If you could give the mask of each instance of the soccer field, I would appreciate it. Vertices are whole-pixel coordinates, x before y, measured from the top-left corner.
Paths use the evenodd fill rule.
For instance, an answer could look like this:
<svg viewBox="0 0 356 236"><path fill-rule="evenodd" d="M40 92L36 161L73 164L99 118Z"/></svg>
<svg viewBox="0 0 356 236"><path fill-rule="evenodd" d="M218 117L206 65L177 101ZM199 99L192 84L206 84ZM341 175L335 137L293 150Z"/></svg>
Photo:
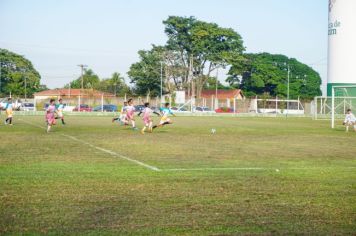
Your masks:
<svg viewBox="0 0 356 236"><path fill-rule="evenodd" d="M0 124L0 234L17 234L142 235L169 235L173 234L194 235L279 234L356 234L356 132L345 133L343 129L331 130L329 121L316 121L306 118L246 118L224 117L176 117L173 124L143 135L138 132L111 122L110 117L91 117L67 116L67 126L57 125L50 134L45 133L44 116L16 116L12 127ZM211 134L211 128L216 128L216 134ZM140 119L138 126L143 127Z"/></svg>

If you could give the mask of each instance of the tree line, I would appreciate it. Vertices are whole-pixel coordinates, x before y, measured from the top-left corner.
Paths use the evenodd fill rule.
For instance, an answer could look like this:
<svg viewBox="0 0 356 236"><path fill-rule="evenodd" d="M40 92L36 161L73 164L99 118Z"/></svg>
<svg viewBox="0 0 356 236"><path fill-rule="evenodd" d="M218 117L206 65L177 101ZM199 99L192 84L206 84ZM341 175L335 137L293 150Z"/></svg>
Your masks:
<svg viewBox="0 0 356 236"><path fill-rule="evenodd" d="M229 89L240 88L248 97L257 95L287 97L288 76L289 82L290 98L297 98L310 99L321 94L321 79L319 74L309 66L295 59L284 55L265 53L246 53L241 35L233 29L221 27L215 23L205 22L192 17L169 16L163 23L167 40L164 45L152 45L151 50L138 50L139 60L131 65L127 74L130 80L131 87L126 84L123 76L116 72L109 78L100 79L91 69L85 70L83 77L83 87L87 89L95 89L121 96L125 94L159 96L161 89L161 76L163 83L163 94L172 93L177 90L186 90L189 94L199 97L203 89L215 89L216 85L220 89ZM4 49L0 49L0 96L11 92L17 95L32 94L47 88L40 84L40 75L34 68L31 62L23 57ZM216 73L220 68L228 72L226 81L227 85L223 85L217 78ZM80 77L65 85L66 88L81 88L82 77Z"/></svg>
<svg viewBox="0 0 356 236"><path fill-rule="evenodd" d="M163 46L152 45L152 50L139 50L139 61L131 65L128 75L136 93L156 95L160 94L160 72L162 71L164 86L164 93L171 93L176 90L185 90L198 97L200 96L202 89L212 89L218 84L218 88L226 89L241 88L248 97L257 95L287 97L288 72L289 74L289 83L290 97L308 99L321 95L321 79L319 74L309 66L293 58L282 55L275 55L267 53L245 53L245 49L241 35L231 28L224 28L214 23L203 22L193 17L170 16L163 22L168 40ZM216 70L221 68L228 70L227 85L222 85L216 78Z"/></svg>

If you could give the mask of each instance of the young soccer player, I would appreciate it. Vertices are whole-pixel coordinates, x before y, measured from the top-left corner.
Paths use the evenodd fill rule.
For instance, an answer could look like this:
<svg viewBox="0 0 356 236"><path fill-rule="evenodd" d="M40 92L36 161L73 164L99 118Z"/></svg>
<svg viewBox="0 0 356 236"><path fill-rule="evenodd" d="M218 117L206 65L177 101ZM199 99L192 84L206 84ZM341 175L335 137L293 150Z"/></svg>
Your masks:
<svg viewBox="0 0 356 236"><path fill-rule="evenodd" d="M160 116L160 114L156 112L152 111L152 109L148 106L150 105L147 101L144 105L145 107L138 115L139 117L142 112L143 114L143 118L144 126L141 131L142 134L144 134L147 127L149 131L152 132L152 126L153 122L151 118L151 114L154 113Z"/></svg>
<svg viewBox="0 0 356 236"><path fill-rule="evenodd" d="M343 123L346 127L346 132L350 131L349 130L349 126L353 126L355 133L356 131L356 118L352 112L351 109L347 109L347 111L345 119Z"/></svg>
<svg viewBox="0 0 356 236"><path fill-rule="evenodd" d="M49 133L52 126L56 124L55 115L55 113L57 113L55 104L55 100L54 99L50 99L50 103L47 109L46 110L46 115L47 129L47 133Z"/></svg>
<svg viewBox="0 0 356 236"><path fill-rule="evenodd" d="M169 103L165 103L164 107L162 108L160 108L161 114L162 114L161 119L159 125L157 125L153 126L153 129L164 126L165 125L169 124L173 124L173 123L169 117L170 114L174 116L176 115L171 111L171 109L169 107Z"/></svg>
<svg viewBox="0 0 356 236"><path fill-rule="evenodd" d="M62 124L65 125L63 112L64 108L63 100L61 98L57 101L60 102L56 105L57 117L54 119L61 119Z"/></svg>
<svg viewBox="0 0 356 236"><path fill-rule="evenodd" d="M131 122L132 126L133 131L134 130L138 130L137 129L135 125L135 120L134 116L135 108L133 104L133 99L129 99L127 103L128 103L128 104L126 108L126 117L128 122Z"/></svg>
<svg viewBox="0 0 356 236"><path fill-rule="evenodd" d="M128 122L126 118L127 102L125 101L122 107L120 112L120 116L112 119L112 122L119 120L118 121L121 123L119 124L126 125L128 124Z"/></svg>
<svg viewBox="0 0 356 236"><path fill-rule="evenodd" d="M12 122L13 117L12 100L13 99L9 98L8 99L6 103L4 108L5 110L6 116L5 125L9 124L10 125L12 126L13 125Z"/></svg>

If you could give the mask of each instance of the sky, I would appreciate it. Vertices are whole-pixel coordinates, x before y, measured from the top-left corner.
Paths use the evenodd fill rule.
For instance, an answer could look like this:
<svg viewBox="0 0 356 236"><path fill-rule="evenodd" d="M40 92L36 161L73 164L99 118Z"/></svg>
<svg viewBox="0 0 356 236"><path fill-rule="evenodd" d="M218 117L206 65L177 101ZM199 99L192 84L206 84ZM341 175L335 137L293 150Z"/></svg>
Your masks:
<svg viewBox="0 0 356 236"><path fill-rule="evenodd" d="M0 0L0 48L4 48L24 56L31 61L40 73L42 78L41 82L51 88L61 87L70 81L80 76L80 69L77 64L85 64L102 78L109 78L113 72L120 72L129 83L127 72L131 64L138 61L137 50L150 49L152 44L163 45L167 39L162 21L171 15L180 16L195 16L197 19L216 23L222 27L232 28L242 36L247 52L265 52L283 54L296 59L310 66L320 73L325 86L327 77L327 44L328 0L145 0L17 0ZM225 76L223 71L220 80L224 80Z"/></svg>

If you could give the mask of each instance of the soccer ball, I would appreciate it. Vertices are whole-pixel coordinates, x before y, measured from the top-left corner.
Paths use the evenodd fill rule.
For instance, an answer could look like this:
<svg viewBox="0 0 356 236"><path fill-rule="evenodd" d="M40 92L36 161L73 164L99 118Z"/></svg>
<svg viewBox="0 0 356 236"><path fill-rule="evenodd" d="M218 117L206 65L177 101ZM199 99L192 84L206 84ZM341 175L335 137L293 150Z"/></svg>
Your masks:
<svg viewBox="0 0 356 236"><path fill-rule="evenodd" d="M216 133L216 129L212 128L211 130L211 134L215 134Z"/></svg>

